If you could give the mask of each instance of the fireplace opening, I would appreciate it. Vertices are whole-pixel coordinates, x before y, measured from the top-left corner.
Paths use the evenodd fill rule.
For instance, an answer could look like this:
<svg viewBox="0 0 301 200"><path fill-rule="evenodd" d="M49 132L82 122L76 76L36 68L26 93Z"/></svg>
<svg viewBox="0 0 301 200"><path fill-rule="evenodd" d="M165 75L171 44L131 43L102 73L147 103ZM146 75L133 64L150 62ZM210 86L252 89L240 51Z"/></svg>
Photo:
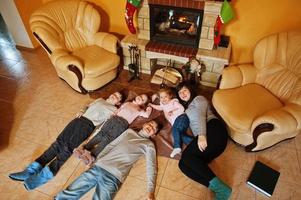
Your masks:
<svg viewBox="0 0 301 200"><path fill-rule="evenodd" d="M157 5L150 5L150 40L158 42L169 43L183 45L195 48L198 48L202 23L203 14L203 10L199 10L195 9L174 7Z"/></svg>

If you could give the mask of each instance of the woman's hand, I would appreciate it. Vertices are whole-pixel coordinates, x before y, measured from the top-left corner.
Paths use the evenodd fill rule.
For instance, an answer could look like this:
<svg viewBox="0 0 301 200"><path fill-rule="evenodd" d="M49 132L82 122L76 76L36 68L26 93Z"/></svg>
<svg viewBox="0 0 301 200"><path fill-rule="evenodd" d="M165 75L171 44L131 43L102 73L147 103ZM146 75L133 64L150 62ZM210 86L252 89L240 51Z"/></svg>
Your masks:
<svg viewBox="0 0 301 200"><path fill-rule="evenodd" d="M202 151L203 152L207 147L207 141L206 136L202 135L199 135L198 138L198 146L201 152Z"/></svg>

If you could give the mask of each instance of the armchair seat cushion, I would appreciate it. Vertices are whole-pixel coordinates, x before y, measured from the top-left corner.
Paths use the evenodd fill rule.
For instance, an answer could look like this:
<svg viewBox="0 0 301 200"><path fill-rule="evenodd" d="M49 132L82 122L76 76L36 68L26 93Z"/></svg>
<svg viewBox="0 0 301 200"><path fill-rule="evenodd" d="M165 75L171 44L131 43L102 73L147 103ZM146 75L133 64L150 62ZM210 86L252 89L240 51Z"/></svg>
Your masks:
<svg viewBox="0 0 301 200"><path fill-rule="evenodd" d="M100 47L95 45L91 46L89 46L73 51L73 55L79 58L83 61L84 65L85 78L93 78L105 73L106 73L116 68L116 67L119 63L120 59L119 56ZM102 66L101 68L97 66Z"/></svg>
<svg viewBox="0 0 301 200"><path fill-rule="evenodd" d="M248 133L252 134L250 131L253 121L258 117L262 115L266 112L270 110L279 108L283 106L280 100L276 97L270 92L262 86L257 84L248 84L243 86L235 88L223 90L217 90L214 94L214 99L213 97L215 107L223 118L230 128L236 132L244 133Z"/></svg>

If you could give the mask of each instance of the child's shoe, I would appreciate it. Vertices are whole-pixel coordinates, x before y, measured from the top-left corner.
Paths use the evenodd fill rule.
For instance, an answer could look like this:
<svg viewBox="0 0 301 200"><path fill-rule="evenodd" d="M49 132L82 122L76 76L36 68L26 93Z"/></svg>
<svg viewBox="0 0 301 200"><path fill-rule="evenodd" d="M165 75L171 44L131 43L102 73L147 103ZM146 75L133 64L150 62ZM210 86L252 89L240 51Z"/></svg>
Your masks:
<svg viewBox="0 0 301 200"><path fill-rule="evenodd" d="M171 158L174 158L176 155L181 153L181 148L174 148L170 155Z"/></svg>
<svg viewBox="0 0 301 200"><path fill-rule="evenodd" d="M29 178L24 181L24 185L27 190L32 190L46 183L51 179L54 177L54 176L49 167L47 166L45 166L41 171L40 173L30 176Z"/></svg>
<svg viewBox="0 0 301 200"><path fill-rule="evenodd" d="M28 165L26 169L20 172L14 173L9 174L9 178L14 179L12 180L23 181L27 179L32 175L36 174L42 170L42 166L38 162L34 162L29 165Z"/></svg>

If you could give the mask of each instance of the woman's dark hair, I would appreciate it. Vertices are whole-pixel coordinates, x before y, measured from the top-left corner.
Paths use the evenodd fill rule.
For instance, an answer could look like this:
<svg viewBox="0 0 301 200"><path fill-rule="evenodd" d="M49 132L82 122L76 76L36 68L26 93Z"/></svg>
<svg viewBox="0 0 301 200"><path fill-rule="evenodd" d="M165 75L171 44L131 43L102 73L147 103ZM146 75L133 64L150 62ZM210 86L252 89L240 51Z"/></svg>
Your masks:
<svg viewBox="0 0 301 200"><path fill-rule="evenodd" d="M184 107L187 108L188 106L191 102L197 95L195 89L193 88L197 86L193 86L189 83L185 82L181 82L176 88L176 93L179 100ZM190 94L190 99L188 101L184 101L180 98L178 92L179 94L179 91L184 87L185 87L189 90L191 95Z"/></svg>

